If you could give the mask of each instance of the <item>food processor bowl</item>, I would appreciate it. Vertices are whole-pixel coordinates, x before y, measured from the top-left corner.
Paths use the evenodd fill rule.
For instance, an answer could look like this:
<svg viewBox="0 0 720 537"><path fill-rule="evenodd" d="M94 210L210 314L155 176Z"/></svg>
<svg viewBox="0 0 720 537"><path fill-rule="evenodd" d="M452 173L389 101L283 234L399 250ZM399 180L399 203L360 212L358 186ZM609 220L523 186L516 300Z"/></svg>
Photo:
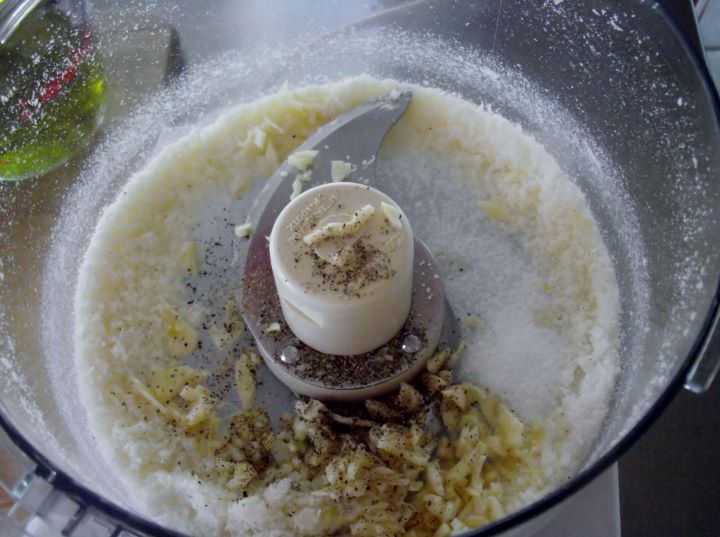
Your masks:
<svg viewBox="0 0 720 537"><path fill-rule="evenodd" d="M177 36L188 70L139 104L124 119L109 120L94 151L43 177L0 186L0 482L15 502L8 516L0 516L0 528L16 535L153 535L174 534L137 514L132 498L98 456L77 395L72 344L72 302L79 263L100 213L134 171L194 125L209 123L230 105L246 102L279 88L367 73L440 88L487 106L520 125L540 142L585 192L614 262L621 296L621 370L608 415L580 472L571 480L524 509L470 534L475 535L530 534L548 519L556 507L618 458L640 435L683 384L697 392L707 388L717 370L720 348L717 335L720 270L720 137L717 96L700 55L689 2L585 0L561 1L489 0L485 2L425 0L394 6L395 1L360 5L351 1L246 3L232 11L233 2L213 10L194 2L171 0L149 4L133 3L120 7L93 1L88 14L100 41L111 95L115 50L139 29L158 38L167 27ZM132 70L117 69L117 80L132 81ZM147 66L132 64L136 55L121 60L139 71Z"/></svg>

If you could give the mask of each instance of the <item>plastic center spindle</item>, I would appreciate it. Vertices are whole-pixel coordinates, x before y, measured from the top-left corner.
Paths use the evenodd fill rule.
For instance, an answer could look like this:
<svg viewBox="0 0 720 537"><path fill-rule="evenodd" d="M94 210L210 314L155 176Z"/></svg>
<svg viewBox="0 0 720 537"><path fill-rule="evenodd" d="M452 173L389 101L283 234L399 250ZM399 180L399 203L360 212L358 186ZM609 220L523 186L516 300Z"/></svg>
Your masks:
<svg viewBox="0 0 720 537"><path fill-rule="evenodd" d="M354 183L331 183L312 188L290 202L278 216L270 236L270 258L273 275L285 320L292 332L306 345L326 354L347 356L367 353L385 344L397 334L407 319L412 301L414 243L411 226L401 208L385 194L371 187Z"/></svg>

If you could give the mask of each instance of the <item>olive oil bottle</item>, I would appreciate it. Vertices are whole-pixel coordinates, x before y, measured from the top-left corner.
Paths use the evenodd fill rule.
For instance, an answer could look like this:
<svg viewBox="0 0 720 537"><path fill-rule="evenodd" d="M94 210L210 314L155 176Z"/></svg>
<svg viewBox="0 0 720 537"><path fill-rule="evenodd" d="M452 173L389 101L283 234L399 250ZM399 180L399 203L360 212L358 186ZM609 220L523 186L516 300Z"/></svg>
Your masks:
<svg viewBox="0 0 720 537"><path fill-rule="evenodd" d="M102 118L105 99L105 85L101 63L96 49L93 36L77 8L78 3L47 0L0 0L0 181L19 180L40 175L63 163L91 140Z"/></svg>

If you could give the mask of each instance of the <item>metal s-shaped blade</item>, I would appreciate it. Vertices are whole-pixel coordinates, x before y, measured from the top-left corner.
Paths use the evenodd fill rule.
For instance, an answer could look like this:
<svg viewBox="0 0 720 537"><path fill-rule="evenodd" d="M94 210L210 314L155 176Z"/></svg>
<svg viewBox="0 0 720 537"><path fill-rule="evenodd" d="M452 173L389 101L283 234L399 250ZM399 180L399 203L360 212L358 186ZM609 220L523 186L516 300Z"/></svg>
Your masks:
<svg viewBox="0 0 720 537"><path fill-rule="evenodd" d="M319 151L313 162L311 179L303 184L304 190L331 181L331 161L340 160L352 163L355 167L346 180L371 184L374 180L377 155L385 137L394 124L405 114L412 97L408 91L383 97L369 103L361 105L338 117L322 127L299 147L295 151L314 150ZM253 206L250 217L251 222L255 222L256 237L263 237L269 235L277 216L290 200L294 181L303 173L285 161L268 180ZM250 252L254 251L252 242Z"/></svg>

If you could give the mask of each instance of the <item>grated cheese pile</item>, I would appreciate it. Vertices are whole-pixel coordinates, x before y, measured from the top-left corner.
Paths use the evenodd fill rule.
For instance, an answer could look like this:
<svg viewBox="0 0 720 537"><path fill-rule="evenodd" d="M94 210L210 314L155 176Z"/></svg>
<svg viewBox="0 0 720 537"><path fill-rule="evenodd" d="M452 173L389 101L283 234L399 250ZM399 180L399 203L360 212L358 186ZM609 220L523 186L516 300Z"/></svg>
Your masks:
<svg viewBox="0 0 720 537"><path fill-rule="evenodd" d="M136 508L159 522L191 534L273 536L330 534L444 536L487 524L531 502L576 469L605 414L617 364L617 292L607 253L581 193L538 144L508 121L491 112L434 89L415 87L365 76L324 85L283 91L227 112L211 126L197 130L165 149L129 181L120 196L104 211L83 261L75 300L77 365L81 397L100 450L136 498ZM453 372L448 348L429 361L427 371L387 400L366 402L363 418L339 416L318 401L302 400L273 428L268 410L259 405L261 361L252 352L235 300L229 299L219 315L211 314L200 284L212 255L193 233L209 200L241 199L251 191L255 177L270 175L305 139L341 113L382 94L408 89L413 92L412 105L385 142L388 153L406 143L444 153L465 171L462 185L478 196L474 206L491 221L522 237L534 270L544 275L550 302L528 322L564 337L573 361L558 374L555 407L543 416L526 416L512 410L522 403L497 397L474 372L473 349L470 345ZM312 174L313 154L295 154L291 164ZM513 139L520 161L495 140ZM349 169L327 170L327 181L346 177ZM253 230L246 224L228 235L246 238ZM439 415L441 431L427 424L432 413ZM219 379L232 378L233 394Z"/></svg>

